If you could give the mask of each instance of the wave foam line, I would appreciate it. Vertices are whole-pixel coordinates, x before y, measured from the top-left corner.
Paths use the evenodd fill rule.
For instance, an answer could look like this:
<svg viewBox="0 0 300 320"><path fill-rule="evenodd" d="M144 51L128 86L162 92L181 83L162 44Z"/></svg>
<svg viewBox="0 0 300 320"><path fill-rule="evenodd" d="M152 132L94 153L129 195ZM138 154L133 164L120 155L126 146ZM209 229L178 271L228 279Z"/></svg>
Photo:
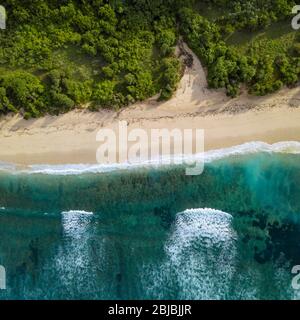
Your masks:
<svg viewBox="0 0 300 320"><path fill-rule="evenodd" d="M82 210L71 210L67 211L63 211L62 214L65 215L69 215L67 214L74 215L91 215L95 214L93 212L89 212Z"/></svg>
<svg viewBox="0 0 300 320"><path fill-rule="evenodd" d="M183 155L159 157L155 159L142 161L135 163L98 164L78 164L56 165L30 165L28 168L19 170L14 165L0 162L0 171L15 171L19 173L58 175L75 175L87 173L102 173L120 170L127 170L146 167L156 167L164 165L169 165L173 163L177 164L184 163L191 164L196 161L203 161L207 163L229 157L241 155L253 154L261 152L274 153L300 154L300 142L294 141L289 141L272 144L256 141L255 141L232 147L208 151L206 152L194 155Z"/></svg>

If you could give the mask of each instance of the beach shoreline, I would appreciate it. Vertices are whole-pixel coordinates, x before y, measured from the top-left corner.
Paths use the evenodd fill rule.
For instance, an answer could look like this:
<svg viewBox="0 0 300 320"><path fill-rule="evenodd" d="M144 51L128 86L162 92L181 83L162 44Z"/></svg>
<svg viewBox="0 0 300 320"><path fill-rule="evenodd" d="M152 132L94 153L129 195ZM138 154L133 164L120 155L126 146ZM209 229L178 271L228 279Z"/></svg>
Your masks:
<svg viewBox="0 0 300 320"><path fill-rule="evenodd" d="M135 129L142 129L149 133L152 129L203 129L205 141L204 151L225 148L253 141L261 141L271 144L282 141L300 141L300 87L291 89L285 88L276 93L262 97L256 97L243 93L235 99L231 99L226 96L223 90L214 90L208 89L205 70L195 55L190 51L194 58L193 66L186 69L177 91L172 99L166 102L157 102L156 97L123 109L117 112L106 110L91 112L85 109L78 109L59 116L48 116L37 119L25 120L19 115L12 115L0 118L0 161L24 165L35 164L78 164L83 163L96 164L96 153L101 144L95 140L99 129L111 129L116 131L120 121L126 121L128 125L128 131Z"/></svg>
<svg viewBox="0 0 300 320"><path fill-rule="evenodd" d="M254 141L261 141L271 144L283 141L300 141L300 109L291 110L283 107L272 110L254 112L250 111L240 115L220 115L200 117L181 117L173 121L169 119L155 120L144 120L138 123L129 124L128 130L139 128L146 130L166 128L170 130L175 129L204 129L205 151L221 149ZM6 136L1 130L0 135L0 161L25 165L34 164L72 164L87 163L92 164L96 163L96 152L102 143L96 141L96 133L102 128L110 128L116 130L119 121L115 120L104 127L93 122L93 128L87 124L84 128L79 128L73 123L74 129L64 128L62 124L57 127L43 127L35 124L33 129L28 129L24 132L17 130L10 133ZM75 112L66 116L73 121L78 118L79 125L84 122L85 114Z"/></svg>

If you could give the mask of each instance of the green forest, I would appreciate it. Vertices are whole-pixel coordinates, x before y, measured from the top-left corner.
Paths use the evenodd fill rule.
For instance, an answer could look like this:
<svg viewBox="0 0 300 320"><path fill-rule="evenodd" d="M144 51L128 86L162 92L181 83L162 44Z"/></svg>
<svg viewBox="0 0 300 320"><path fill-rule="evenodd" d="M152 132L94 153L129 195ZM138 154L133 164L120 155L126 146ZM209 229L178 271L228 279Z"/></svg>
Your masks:
<svg viewBox="0 0 300 320"><path fill-rule="evenodd" d="M21 113L25 119L34 118L47 114L57 115L81 106L96 111L102 108L110 108L115 110L159 93L159 100L170 99L176 89L184 70L181 60L175 55L175 48L181 36L198 56L208 72L208 83L211 88L225 88L229 96L236 97L242 87L246 87L250 94L263 95L273 92L284 86L294 86L299 82L300 68L300 36L291 28L292 11L295 1L285 0L189 0L30 0L5 0L0 3L7 10L7 25L5 30L0 30L0 114L6 114L10 112Z"/></svg>

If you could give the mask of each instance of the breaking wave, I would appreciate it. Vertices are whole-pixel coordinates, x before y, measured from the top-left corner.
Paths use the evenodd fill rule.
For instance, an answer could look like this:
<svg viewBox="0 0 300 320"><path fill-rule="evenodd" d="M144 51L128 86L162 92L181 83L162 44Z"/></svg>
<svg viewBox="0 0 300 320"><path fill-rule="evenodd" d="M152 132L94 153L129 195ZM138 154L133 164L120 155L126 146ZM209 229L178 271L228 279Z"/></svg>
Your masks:
<svg viewBox="0 0 300 320"><path fill-rule="evenodd" d="M121 170L131 170L146 167L156 167L165 165L169 165L173 163L185 163L189 164L192 162L202 161L208 163L225 158L240 155L244 155L262 152L273 153L277 153L300 154L300 142L292 141L286 141L273 144L269 144L262 142L251 142L236 146L227 148L208 151L200 154L192 155L184 155L166 156L161 157L151 160L147 160L135 163L100 164L77 164L55 165L49 165L45 164L37 165L30 165L26 168L13 164L0 162L0 171L8 171L20 173L59 175L75 175L89 173L103 173Z"/></svg>

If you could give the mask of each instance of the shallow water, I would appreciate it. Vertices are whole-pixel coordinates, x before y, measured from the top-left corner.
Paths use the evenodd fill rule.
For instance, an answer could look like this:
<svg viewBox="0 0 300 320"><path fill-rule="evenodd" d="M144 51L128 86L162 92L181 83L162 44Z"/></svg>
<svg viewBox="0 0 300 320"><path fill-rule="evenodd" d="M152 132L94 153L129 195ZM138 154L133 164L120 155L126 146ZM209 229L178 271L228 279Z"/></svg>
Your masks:
<svg viewBox="0 0 300 320"><path fill-rule="evenodd" d="M300 294L291 287L292 277L291 268L300 263L300 155L260 151L249 154L234 154L206 163L204 173L199 176L185 176L185 168L178 166L149 167L99 172L90 172L62 174L50 174L34 167L33 172L0 171L0 264L7 269L7 290L0 291L1 299L296 299Z"/></svg>

